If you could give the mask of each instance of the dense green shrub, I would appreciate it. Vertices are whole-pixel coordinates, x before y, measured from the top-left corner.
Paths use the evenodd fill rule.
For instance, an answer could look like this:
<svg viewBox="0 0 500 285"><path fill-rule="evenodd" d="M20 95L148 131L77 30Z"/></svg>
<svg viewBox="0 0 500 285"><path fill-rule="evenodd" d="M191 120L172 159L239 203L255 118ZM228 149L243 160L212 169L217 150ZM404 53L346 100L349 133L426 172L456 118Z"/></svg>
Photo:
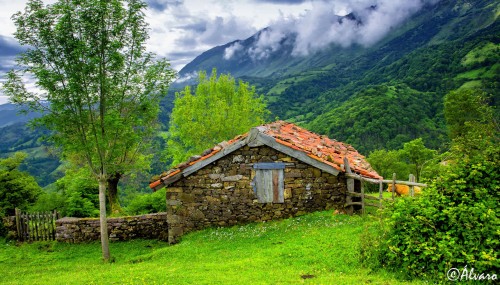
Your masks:
<svg viewBox="0 0 500 285"><path fill-rule="evenodd" d="M65 201L66 197L60 193L54 192L43 192L38 198L36 202L28 211L35 212L43 212L52 211L56 210L62 214L65 207Z"/></svg>
<svg viewBox="0 0 500 285"><path fill-rule="evenodd" d="M64 196L64 209L62 209L62 215L73 217L97 217L99 214L98 187L98 183L92 176L88 168L80 168L78 169L67 169L64 177L56 181L56 186L58 190Z"/></svg>
<svg viewBox="0 0 500 285"><path fill-rule="evenodd" d="M126 208L126 212L131 215L146 214L151 213L166 212L166 189L164 188L151 194L139 194L134 197Z"/></svg>
<svg viewBox="0 0 500 285"><path fill-rule="evenodd" d="M482 156L470 157L463 157L445 170L426 190L420 198L405 198L397 200L392 208L388 211L389 217L385 219L380 232L370 236L382 241L371 248L364 246L361 254L377 266L383 266L400 271L406 276L445 280L447 271L452 268L473 268L478 273L497 273L500 266L499 252L500 244L500 218L498 207L500 200L500 152L498 147L490 147Z"/></svg>

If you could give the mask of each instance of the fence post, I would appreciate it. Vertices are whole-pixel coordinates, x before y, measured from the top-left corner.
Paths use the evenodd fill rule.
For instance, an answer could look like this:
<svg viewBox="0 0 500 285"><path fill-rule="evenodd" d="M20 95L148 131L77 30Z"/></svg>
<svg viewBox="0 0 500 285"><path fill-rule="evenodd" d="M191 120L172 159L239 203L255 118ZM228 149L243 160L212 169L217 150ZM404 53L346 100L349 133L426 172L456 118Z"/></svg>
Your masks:
<svg viewBox="0 0 500 285"><path fill-rule="evenodd" d="M392 189L392 199L394 202L395 197L396 185L396 173L393 173Z"/></svg>
<svg viewBox="0 0 500 285"><path fill-rule="evenodd" d="M364 188L364 181L361 177L360 181L361 187L360 185L361 191L361 201L362 213L364 216L365 212L365 205Z"/></svg>
<svg viewBox="0 0 500 285"><path fill-rule="evenodd" d="M346 209L346 212L351 215L354 211L354 208L352 204L351 206L352 200L352 196L348 194L346 198L346 204L349 204L348 209ZM347 189L349 193L353 193L354 191L354 179L352 178L347 178ZM352 173L351 169L349 165L348 159L344 157L344 167L347 174L351 174Z"/></svg>
<svg viewBox="0 0 500 285"><path fill-rule="evenodd" d="M20 219L20 210L17 208L15 208L15 216L16 222L17 236L18 240L22 239Z"/></svg>
<svg viewBox="0 0 500 285"><path fill-rule="evenodd" d="M56 240L56 232L57 226L56 228L55 222L58 218L58 212L55 210L54 210L51 216L51 223L50 223L52 231L51 230L52 236L52 240Z"/></svg>
<svg viewBox="0 0 500 285"><path fill-rule="evenodd" d="M379 208L382 208L383 192L383 187L384 189L382 179L380 179L379 182Z"/></svg>
<svg viewBox="0 0 500 285"><path fill-rule="evenodd" d="M409 193L411 197L414 197L414 186L412 185L409 186L410 193ZM409 177L409 182L415 182L415 176L412 174L410 174Z"/></svg>

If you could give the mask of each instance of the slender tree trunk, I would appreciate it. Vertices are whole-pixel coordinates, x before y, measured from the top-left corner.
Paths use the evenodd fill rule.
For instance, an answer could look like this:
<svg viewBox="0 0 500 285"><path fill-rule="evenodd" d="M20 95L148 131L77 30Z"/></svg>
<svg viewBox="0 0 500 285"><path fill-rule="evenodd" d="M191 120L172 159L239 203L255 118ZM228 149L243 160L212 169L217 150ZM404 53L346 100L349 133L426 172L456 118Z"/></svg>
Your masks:
<svg viewBox="0 0 500 285"><path fill-rule="evenodd" d="M120 178L121 180L122 174L117 172L116 172L111 174L110 174L107 179L107 193L108 201L110 209L113 214L121 212L121 208L118 199L118 185Z"/></svg>
<svg viewBox="0 0 500 285"><path fill-rule="evenodd" d="M101 241L103 261L107 262L110 260L109 241L108 232L106 212L106 179L103 173L99 178L99 194L100 216L100 223Z"/></svg>

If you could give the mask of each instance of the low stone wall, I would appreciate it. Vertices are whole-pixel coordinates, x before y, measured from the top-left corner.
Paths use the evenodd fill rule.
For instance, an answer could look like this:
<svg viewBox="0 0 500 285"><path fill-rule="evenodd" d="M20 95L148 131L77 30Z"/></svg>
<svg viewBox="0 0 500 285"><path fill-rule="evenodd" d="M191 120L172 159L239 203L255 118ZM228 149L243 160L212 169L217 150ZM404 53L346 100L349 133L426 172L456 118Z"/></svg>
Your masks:
<svg viewBox="0 0 500 285"><path fill-rule="evenodd" d="M5 229L6 237L9 239L16 239L17 237L17 231L16 220L15 216L6 216L8 217L3 217L2 220L1 220Z"/></svg>
<svg viewBox="0 0 500 285"><path fill-rule="evenodd" d="M167 213L158 213L154 214L114 218L108 218L108 233L111 241L119 241L135 239L135 238L150 239L167 240L168 236ZM56 221L56 240L61 242L78 243L100 240L100 223L98 218L72 218L66 217Z"/></svg>

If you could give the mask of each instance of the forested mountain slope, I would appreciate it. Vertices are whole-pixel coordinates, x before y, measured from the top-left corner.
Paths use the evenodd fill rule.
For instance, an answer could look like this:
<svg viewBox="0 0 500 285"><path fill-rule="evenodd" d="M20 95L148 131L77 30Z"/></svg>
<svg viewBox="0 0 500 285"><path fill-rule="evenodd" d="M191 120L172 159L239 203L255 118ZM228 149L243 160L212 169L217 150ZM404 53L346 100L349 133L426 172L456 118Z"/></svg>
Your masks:
<svg viewBox="0 0 500 285"><path fill-rule="evenodd" d="M261 93L266 94L272 114L282 119L298 122L315 131L352 144L364 153L381 148L398 148L405 142L418 137L423 137L429 147L438 148L447 140L445 125L442 113L444 95L450 91L462 87L480 87L493 95L492 104L498 103L500 68L500 32L499 27L500 3L490 0L468 1L444 1L424 8L375 45L368 47L354 45L346 48L334 45L306 56L292 55L290 50L294 39L293 33L282 40L282 48L275 51L268 58L259 61L251 58L252 46L265 30L244 41L233 42L207 51L181 70L180 75L187 76L198 70L217 68L218 72L228 72L256 85ZM234 55L228 60L225 51L236 44L240 45Z"/></svg>

